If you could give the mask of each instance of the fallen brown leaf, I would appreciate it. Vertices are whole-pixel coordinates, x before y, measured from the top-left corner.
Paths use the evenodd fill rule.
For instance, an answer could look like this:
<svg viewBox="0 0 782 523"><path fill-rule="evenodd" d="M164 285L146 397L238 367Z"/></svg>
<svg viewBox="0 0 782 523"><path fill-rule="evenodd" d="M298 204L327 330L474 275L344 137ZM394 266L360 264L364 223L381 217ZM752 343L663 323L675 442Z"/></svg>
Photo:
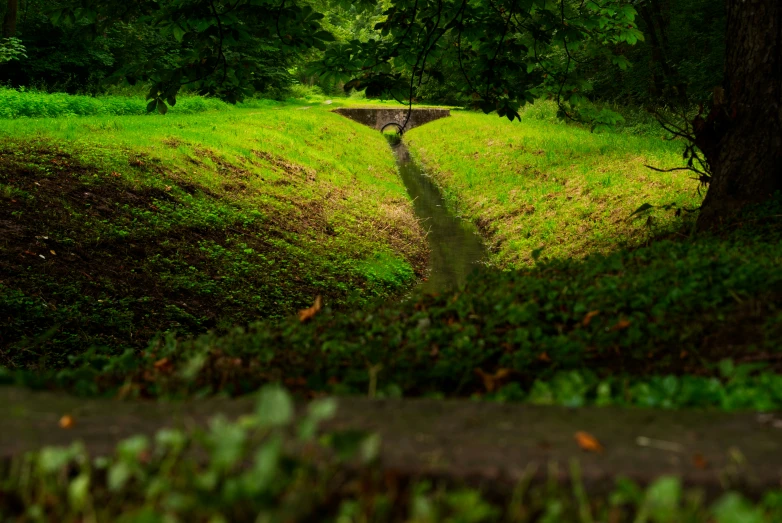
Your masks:
<svg viewBox="0 0 782 523"><path fill-rule="evenodd" d="M708 466L708 462L701 453L696 453L693 457L692 459L693 465L697 468L702 470L707 468Z"/></svg>
<svg viewBox="0 0 782 523"><path fill-rule="evenodd" d="M587 313L582 320L582 324L584 327L588 326L591 322L592 318L593 318L599 314L600 312L599 310L595 310Z"/></svg>
<svg viewBox="0 0 782 523"><path fill-rule="evenodd" d="M579 447L583 450L590 452L602 453L604 449L600 442L596 438L590 434L584 431L577 431L574 436Z"/></svg>
<svg viewBox="0 0 782 523"><path fill-rule="evenodd" d="M74 420L72 416L70 415L63 415L60 419L58 423L61 429L71 429L74 425Z"/></svg>
<svg viewBox="0 0 782 523"><path fill-rule="evenodd" d="M545 351L540 354L539 354L537 359L540 361L546 362L550 362L552 361L549 355Z"/></svg>
<svg viewBox="0 0 782 523"><path fill-rule="evenodd" d="M307 321L314 317L322 308L322 300L319 294L315 299L314 303L311 307L298 311L299 319L302 323Z"/></svg>
<svg viewBox="0 0 782 523"><path fill-rule="evenodd" d="M169 358L164 357L154 363L154 368L159 371L165 373L170 372L173 368L173 364Z"/></svg>
<svg viewBox="0 0 782 523"><path fill-rule="evenodd" d="M487 392L492 392L496 390L510 378L512 371L506 368L500 368L493 374L488 373L477 367L474 372L480 377Z"/></svg>
<svg viewBox="0 0 782 523"><path fill-rule="evenodd" d="M617 331L627 329L631 324L630 320L623 319L619 321L609 329L612 331Z"/></svg>

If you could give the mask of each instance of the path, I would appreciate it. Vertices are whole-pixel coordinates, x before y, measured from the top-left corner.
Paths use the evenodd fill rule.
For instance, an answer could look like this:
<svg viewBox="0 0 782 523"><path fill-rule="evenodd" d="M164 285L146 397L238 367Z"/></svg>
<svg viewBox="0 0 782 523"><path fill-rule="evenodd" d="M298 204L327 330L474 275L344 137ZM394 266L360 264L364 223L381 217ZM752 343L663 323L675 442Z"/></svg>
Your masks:
<svg viewBox="0 0 782 523"><path fill-rule="evenodd" d="M381 455L383 466L404 475L441 476L483 483L502 490L516 482L530 466L538 468L538 477L543 478L550 463L558 462L560 475L566 475L570 458L580 459L586 487L593 492L607 490L619 474L646 484L663 474L679 474L687 484L697 484L717 493L725 477L732 477L746 493L782 487L782 418L747 413L735 414L716 412L597 408L574 409L458 400L371 400L360 398L340 398L338 415L326 428L353 428L380 432L383 440ZM110 452L116 442L135 433L151 433L163 426L204 423L210 414L221 413L231 417L248 413L254 406L253 398L200 400L196 402L170 403L77 398L58 393L34 392L14 387L0 387L0 459L45 445L66 444L80 438L95 455ZM604 447L604 453L583 452L573 439L576 431L586 431L598 438ZM675 450L637 445L639 436L674 444ZM65 413L72 414L76 422L71 430L60 429L57 421Z"/></svg>

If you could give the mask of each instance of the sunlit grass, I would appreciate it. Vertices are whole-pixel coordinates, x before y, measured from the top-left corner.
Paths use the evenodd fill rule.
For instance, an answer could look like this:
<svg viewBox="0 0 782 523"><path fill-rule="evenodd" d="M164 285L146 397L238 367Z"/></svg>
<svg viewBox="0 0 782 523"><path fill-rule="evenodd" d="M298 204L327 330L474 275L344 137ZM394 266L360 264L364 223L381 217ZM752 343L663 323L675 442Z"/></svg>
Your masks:
<svg viewBox="0 0 782 523"><path fill-rule="evenodd" d="M270 205L295 214L304 222L308 220L305 203L315 207L335 229L349 234L343 245L360 249L366 242L353 243L358 239L380 239L377 229L367 226L373 221L394 225L401 236L415 229L415 221L403 186L396 175L394 160L385 141L379 134L330 112L328 106L307 109L279 104L259 109L238 108L228 111L189 115L60 118L50 119L0 120L0 136L19 138L32 137L49 139L68 147L79 147L81 155L97 166L123 174L130 183L164 186L169 183L127 167L127 157L135 155L148 155L167 169L172 178L220 194L242 206L262 208Z"/></svg>
<svg viewBox="0 0 782 523"><path fill-rule="evenodd" d="M650 170L645 165L667 168L681 165L681 144L668 142L659 137L637 137L622 133L595 134L583 129L548 120L535 113L513 123L493 115L456 111L452 116L413 130L406 135L412 151L437 179L455 208L482 227L495 254L494 261L503 267L521 267L533 263L533 250L549 257L582 257L593 252L606 252L620 245L637 245L649 238L650 232L677 226L681 220L674 216L675 210L656 212L650 222L646 215L631 220L630 214L644 203L690 208L698 206L697 184L685 172L659 173Z"/></svg>

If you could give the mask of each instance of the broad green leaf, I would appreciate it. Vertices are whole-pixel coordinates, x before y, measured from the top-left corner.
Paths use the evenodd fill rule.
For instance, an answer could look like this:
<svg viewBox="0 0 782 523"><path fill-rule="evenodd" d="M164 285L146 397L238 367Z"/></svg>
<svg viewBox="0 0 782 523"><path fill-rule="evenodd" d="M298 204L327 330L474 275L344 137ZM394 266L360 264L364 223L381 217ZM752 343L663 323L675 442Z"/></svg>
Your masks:
<svg viewBox="0 0 782 523"><path fill-rule="evenodd" d="M276 385L268 385L260 390L256 407L256 413L259 424L264 427L278 427L286 425L292 420L294 412L294 407L293 402L288 392L282 388Z"/></svg>

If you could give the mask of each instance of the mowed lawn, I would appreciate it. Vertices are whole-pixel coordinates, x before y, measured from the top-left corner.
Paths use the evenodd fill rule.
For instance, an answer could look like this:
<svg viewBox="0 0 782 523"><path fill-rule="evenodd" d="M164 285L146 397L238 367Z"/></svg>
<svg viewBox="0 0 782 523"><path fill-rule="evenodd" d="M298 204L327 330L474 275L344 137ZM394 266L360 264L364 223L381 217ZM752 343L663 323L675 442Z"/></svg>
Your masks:
<svg viewBox="0 0 782 523"><path fill-rule="evenodd" d="M526 117L523 112L521 123L473 112L453 111L452 116L413 130L406 135L411 150L436 179L457 211L481 227L494 254L493 262L505 268L530 266L538 255L553 258L581 258L591 253L605 253L622 246L638 245L666 230L682 226L676 210L697 208L701 199L697 192L697 184L688 172L658 173L645 167L669 168L681 166L681 144L663 140L662 135L638 137L622 133L597 134L573 126ZM673 204L669 210L656 209L650 214L631 216L644 202L656 206ZM686 218L687 211L678 213Z"/></svg>

